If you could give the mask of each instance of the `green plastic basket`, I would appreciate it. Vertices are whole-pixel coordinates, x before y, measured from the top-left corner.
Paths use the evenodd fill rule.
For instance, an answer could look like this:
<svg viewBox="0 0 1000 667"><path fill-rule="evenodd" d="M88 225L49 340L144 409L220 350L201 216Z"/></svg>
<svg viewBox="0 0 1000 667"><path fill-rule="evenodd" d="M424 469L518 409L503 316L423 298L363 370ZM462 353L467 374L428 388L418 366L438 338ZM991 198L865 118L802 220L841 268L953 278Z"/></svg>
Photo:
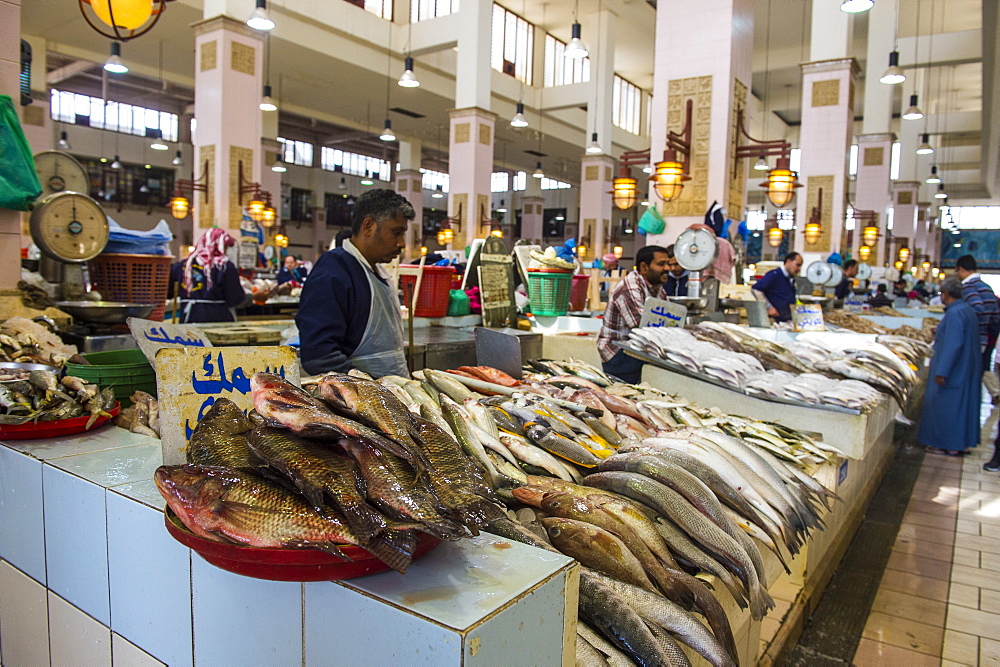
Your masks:
<svg viewBox="0 0 1000 667"><path fill-rule="evenodd" d="M572 270L550 269L528 269L528 287L531 304L531 311L534 315L547 316L558 316L567 314L569 305L573 276Z"/></svg>
<svg viewBox="0 0 1000 667"><path fill-rule="evenodd" d="M90 365L66 363L66 373L83 379L104 388L109 386L113 388L116 399L120 401L123 407L131 405L130 397L135 390L142 390L156 397L156 374L141 350L137 349L90 353L83 355Z"/></svg>

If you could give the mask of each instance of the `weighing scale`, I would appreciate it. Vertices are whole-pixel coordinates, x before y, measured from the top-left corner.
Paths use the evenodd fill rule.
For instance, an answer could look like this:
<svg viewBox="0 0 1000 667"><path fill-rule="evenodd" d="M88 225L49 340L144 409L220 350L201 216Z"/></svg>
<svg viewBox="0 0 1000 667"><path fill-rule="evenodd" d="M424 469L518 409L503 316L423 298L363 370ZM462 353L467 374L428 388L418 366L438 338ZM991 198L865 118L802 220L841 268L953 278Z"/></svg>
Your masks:
<svg viewBox="0 0 1000 667"><path fill-rule="evenodd" d="M806 277L815 287L822 287L828 285L834 274L833 269L833 265L825 261L813 261L806 269Z"/></svg>
<svg viewBox="0 0 1000 667"><path fill-rule="evenodd" d="M34 155L36 171L43 189L40 200L50 195L62 192L71 192L84 193L89 192L90 186L89 177L84 167L74 158L70 155L60 151L51 150L40 152Z"/></svg>
<svg viewBox="0 0 1000 667"><path fill-rule="evenodd" d="M688 291L687 297L668 297L666 299L684 304L688 309L688 321L698 320L701 313L707 310L715 310L718 298L718 281L714 279L702 285L701 271L712 265L717 258L719 247L714 232L698 228L682 231L674 245L675 258L681 267L689 271L687 287Z"/></svg>
<svg viewBox="0 0 1000 667"><path fill-rule="evenodd" d="M856 277L860 281L865 281L871 278L872 272L872 268L869 264L861 261L858 265L858 272Z"/></svg>

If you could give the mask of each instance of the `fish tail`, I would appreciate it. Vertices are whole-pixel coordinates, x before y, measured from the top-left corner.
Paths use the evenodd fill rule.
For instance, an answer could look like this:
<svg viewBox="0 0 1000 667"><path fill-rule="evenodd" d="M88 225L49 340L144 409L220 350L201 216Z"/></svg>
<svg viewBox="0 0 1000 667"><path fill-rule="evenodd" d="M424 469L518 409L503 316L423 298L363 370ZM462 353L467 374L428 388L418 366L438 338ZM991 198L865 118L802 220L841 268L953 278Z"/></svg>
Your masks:
<svg viewBox="0 0 1000 667"><path fill-rule="evenodd" d="M731 627L727 616L716 598L706 590L692 589L695 596L695 605L698 610L705 618L715 636L725 650L735 662L739 663L739 657Z"/></svg>
<svg viewBox="0 0 1000 667"><path fill-rule="evenodd" d="M500 518L505 518L506 514L495 504L489 501L481 499L476 499L452 509L453 513L460 517L463 523L471 529L476 528L485 527L490 523Z"/></svg>
<svg viewBox="0 0 1000 667"><path fill-rule="evenodd" d="M365 548L387 565L397 571L404 574L411 561L416 548L416 538L412 531L391 530L373 539Z"/></svg>
<svg viewBox="0 0 1000 667"><path fill-rule="evenodd" d="M768 592L758 586L754 590L750 604L751 615L754 620L760 620L764 618L770 609L774 608L775 602Z"/></svg>
<svg viewBox="0 0 1000 667"><path fill-rule="evenodd" d="M358 538L360 546L365 546L370 543L372 539L384 533L388 528L385 518L378 512L364 503L353 503L349 504L340 504L339 507L353 534Z"/></svg>

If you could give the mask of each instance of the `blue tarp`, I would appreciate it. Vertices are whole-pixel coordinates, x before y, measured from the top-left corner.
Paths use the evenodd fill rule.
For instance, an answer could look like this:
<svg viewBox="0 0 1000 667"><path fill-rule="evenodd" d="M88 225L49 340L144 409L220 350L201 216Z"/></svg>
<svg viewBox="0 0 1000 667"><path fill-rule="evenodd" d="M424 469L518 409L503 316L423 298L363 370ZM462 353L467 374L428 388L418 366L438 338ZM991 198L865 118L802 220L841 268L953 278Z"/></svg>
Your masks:
<svg viewBox="0 0 1000 667"><path fill-rule="evenodd" d="M122 227L113 219L109 218L109 241L104 253L117 253L163 255L170 255L169 242L174 239L172 233L166 221L161 219L153 229L146 231L129 230Z"/></svg>

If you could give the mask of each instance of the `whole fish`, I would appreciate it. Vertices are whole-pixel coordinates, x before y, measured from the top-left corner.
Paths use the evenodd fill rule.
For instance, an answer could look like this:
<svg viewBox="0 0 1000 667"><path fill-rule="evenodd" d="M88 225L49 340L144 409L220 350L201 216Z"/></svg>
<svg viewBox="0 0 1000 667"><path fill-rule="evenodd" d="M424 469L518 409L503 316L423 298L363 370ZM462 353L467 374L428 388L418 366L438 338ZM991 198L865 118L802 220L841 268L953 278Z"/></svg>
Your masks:
<svg viewBox="0 0 1000 667"><path fill-rule="evenodd" d="M424 466L419 454L362 424L334 413L322 402L275 374L255 373L250 382L253 400L257 412L272 423L279 424L304 437L332 440L338 440L342 437L361 438L411 462L422 470Z"/></svg>
<svg viewBox="0 0 1000 667"><path fill-rule="evenodd" d="M724 565L744 581L750 596L749 603L752 617L758 621L775 605L767 591L762 587L755 568L750 558L741 545L697 511L681 496L663 484L634 473L620 472L604 472L591 475L584 480L587 485L614 491L640 501L656 509L677 523L689 536L711 552Z"/></svg>
<svg viewBox="0 0 1000 667"><path fill-rule="evenodd" d="M604 573L613 578L629 582L654 592L656 588L647 576L640 562L629 550L622 540L604 529L582 521L555 517L549 517L541 520L553 545L565 554L574 558L584 565Z"/></svg>
<svg viewBox="0 0 1000 667"><path fill-rule="evenodd" d="M254 427L240 408L231 400L223 397L217 399L209 410L196 425L186 449L186 459L188 463L211 466L221 466L244 470L250 470L260 467L261 462L247 447L247 436Z"/></svg>
<svg viewBox="0 0 1000 667"><path fill-rule="evenodd" d="M441 406L444 418L455 434L457 442L466 453L482 470L491 479L493 484L497 485L500 475L487 455L484 446L476 434L473 421L459 405L446 396L441 396Z"/></svg>
<svg viewBox="0 0 1000 667"><path fill-rule="evenodd" d="M581 638L601 653L609 667L630 667L634 664L627 656L600 635L593 629L582 621L578 621L577 626L578 642Z"/></svg>
<svg viewBox="0 0 1000 667"><path fill-rule="evenodd" d="M597 466L600 461L598 457L578 443L538 424L526 425L526 433L531 441L552 454L584 467L592 468Z"/></svg>
<svg viewBox="0 0 1000 667"><path fill-rule="evenodd" d="M425 374L430 383L440 392L445 394L457 403L462 404L466 399L478 397L477 395L455 379L454 376L444 372L430 369L425 369Z"/></svg>
<svg viewBox="0 0 1000 667"><path fill-rule="evenodd" d="M606 667L608 663L603 654L599 651L578 633L576 637L575 654L576 667Z"/></svg>
<svg viewBox="0 0 1000 667"><path fill-rule="evenodd" d="M259 478L232 469L189 464L159 467L153 476L157 487L169 506L183 523L196 534L211 539L225 538L237 543L270 548L315 548L345 558L338 545L359 544L358 538L352 533L344 520L331 514L320 515L301 498ZM371 540L366 546L371 553L398 571L404 572L410 563L415 543L414 539L403 531L394 531Z"/></svg>
<svg viewBox="0 0 1000 667"><path fill-rule="evenodd" d="M530 444L526 441L515 436L505 434L501 436L501 441L518 460L542 469L566 481L573 482L580 481L578 474L575 480L571 469L546 451L540 448Z"/></svg>
<svg viewBox="0 0 1000 667"><path fill-rule="evenodd" d="M251 431L246 439L246 444L252 453L289 478L302 493L314 508L322 509L328 498L343 515L352 531L364 546L372 537L388 530L387 519L365 502L364 485L360 477L357 465L354 460L334 452L326 446L292 435L288 431L262 427Z"/></svg>
<svg viewBox="0 0 1000 667"><path fill-rule="evenodd" d="M673 636L661 627L650 621L644 619L645 624L650 631L656 641L659 648L667 656L670 661L670 665L678 667L690 667L691 664L689 659Z"/></svg>
<svg viewBox="0 0 1000 667"><path fill-rule="evenodd" d="M370 502L398 521L419 523L423 531L442 539L454 540L467 534L463 527L443 517L437 508L438 500L419 485L416 473L406 461L371 444L357 439L342 439L339 445L358 463L358 471L364 483L365 495Z"/></svg>

